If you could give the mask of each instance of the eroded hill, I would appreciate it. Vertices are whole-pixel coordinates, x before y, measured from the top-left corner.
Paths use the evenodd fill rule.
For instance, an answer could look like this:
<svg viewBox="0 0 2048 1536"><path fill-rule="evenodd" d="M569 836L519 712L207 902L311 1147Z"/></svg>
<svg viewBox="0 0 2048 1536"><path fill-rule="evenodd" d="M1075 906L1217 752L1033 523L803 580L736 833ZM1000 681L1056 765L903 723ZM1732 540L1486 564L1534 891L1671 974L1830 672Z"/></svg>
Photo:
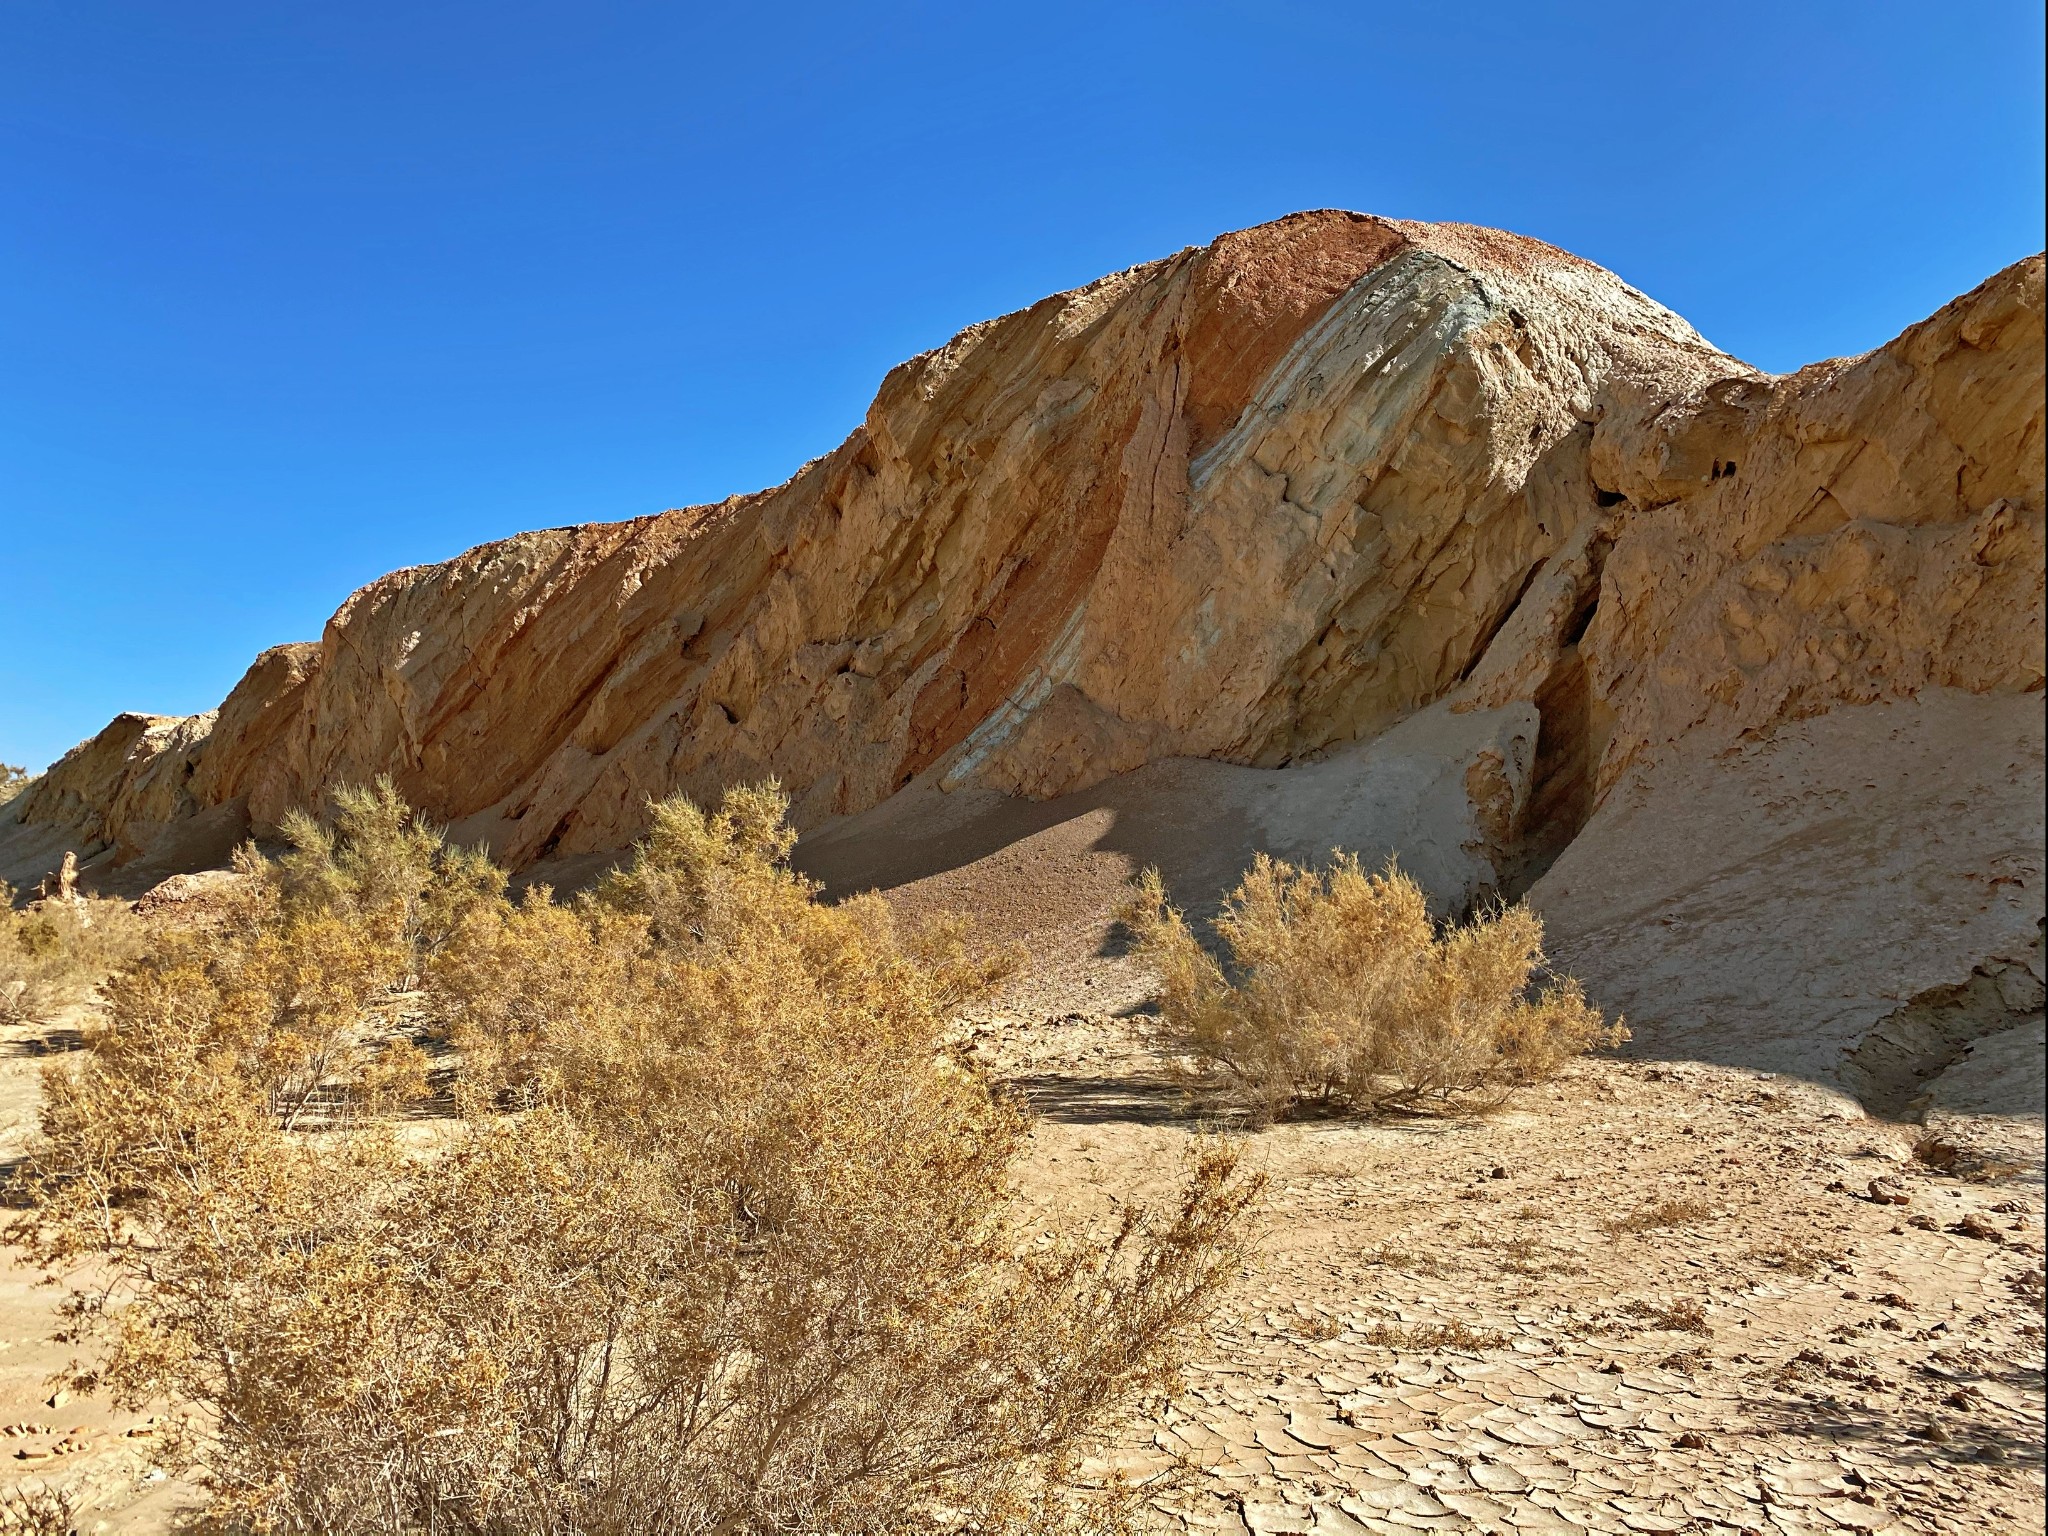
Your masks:
<svg viewBox="0 0 2048 1536"><path fill-rule="evenodd" d="M2016 263L1877 352L1771 378L1712 348L1681 319L1590 263L1518 236L1320 211L1235 234L982 324L891 373L857 431L778 489L629 522L533 532L379 579L343 604L319 641L267 651L214 715L120 717L0 813L0 875L27 885L75 849L90 883L126 889L207 864L338 785L389 773L406 796L510 864L569 880L599 867L641 831L647 797L777 774L793 793L815 866L841 886L888 885L973 865L1024 833L1095 818L1075 853L1091 875L1009 898L1017 931L1054 930L1058 903L1158 861L1197 905L1259 848L1309 858L1335 844L1402 857L1445 909L1526 890L1597 997L1699 1054L1772 1064L1906 1098L1982 1037L2040 1010L2043 503L2042 259Z"/></svg>

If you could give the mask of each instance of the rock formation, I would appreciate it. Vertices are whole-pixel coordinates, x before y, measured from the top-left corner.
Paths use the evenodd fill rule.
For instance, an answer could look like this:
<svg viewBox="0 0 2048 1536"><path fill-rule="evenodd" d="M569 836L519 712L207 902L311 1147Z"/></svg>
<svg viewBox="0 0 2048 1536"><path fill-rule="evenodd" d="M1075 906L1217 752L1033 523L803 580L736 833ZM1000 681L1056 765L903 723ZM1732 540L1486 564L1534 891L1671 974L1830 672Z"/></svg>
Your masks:
<svg viewBox="0 0 2048 1536"><path fill-rule="evenodd" d="M1572 961L1615 998L1770 1032L1768 994L1855 966L1860 939L1735 980L1671 983L1659 945L1688 924L1781 924L1784 903L1831 901L1838 927L1869 893L1787 881L1802 858L1908 913L1986 879L1983 909L1943 925L1902 918L1890 956L1809 1034L1833 1053L1925 987L1965 982L1979 960L2021 961L2041 910L2040 731L2043 670L2043 263L2023 260L1876 352L1772 378L1712 348L1681 319L1589 262L1498 232L1320 211L1235 234L982 324L891 372L859 429L778 489L628 522L529 533L383 578L350 597L317 642L267 651L213 716L122 716L0 812L0 872L18 884L76 848L91 879L136 884L202 865L338 784L389 772L407 796L516 867L584 868L641 831L647 797L778 774L807 829L916 828L884 804L1120 803L1164 772L1233 807L1239 841L1307 852L1333 841L1402 853L1446 906L1533 888ZM1889 849L1860 863L1820 852L1858 827Z"/></svg>
<svg viewBox="0 0 2048 1536"><path fill-rule="evenodd" d="M1212 756L1269 766L1373 733L1455 685L1530 578L1598 508L1588 471L1591 425L1608 398L1661 401L1747 370L1712 350L1681 321L1585 262L1511 236L1314 213L1225 238L981 325L889 375L863 427L775 491L629 522L526 534L375 582L344 603L318 644L266 652L211 723L124 719L31 792L23 814L133 857L183 814L241 800L258 830L337 782L391 771L405 792L514 861L620 846L637 832L646 796L775 771L796 792L804 821L866 809L922 773L1045 797L1169 755Z"/></svg>

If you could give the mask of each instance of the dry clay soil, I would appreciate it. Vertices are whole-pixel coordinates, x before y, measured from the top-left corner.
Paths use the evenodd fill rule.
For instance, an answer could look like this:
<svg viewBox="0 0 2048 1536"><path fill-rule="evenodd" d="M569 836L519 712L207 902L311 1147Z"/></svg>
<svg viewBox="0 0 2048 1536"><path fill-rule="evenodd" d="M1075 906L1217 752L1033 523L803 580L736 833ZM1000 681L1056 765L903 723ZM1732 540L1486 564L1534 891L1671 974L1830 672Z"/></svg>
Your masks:
<svg viewBox="0 0 2048 1536"><path fill-rule="evenodd" d="M1138 1415L1084 1471L1146 1483L1157 1530L1194 1532L1631 1531L2039 1531L2044 1528L2041 1117L1934 1110L1927 1126L1875 1120L1837 1092L1762 1071L1647 1054L1587 1061L1484 1116L1281 1124L1246 1135L1247 1158L1269 1178L1261 1257L1231 1296L1178 1397ZM960 1044L1036 1105L1040 1116L1019 1183L1048 1221L1111 1221L1120 1201L1164 1197L1206 1115L1151 1034L1146 978L1115 950L1103 870L1025 847L1002 854L972 887L956 876L905 881L893 894L903 906L967 906L1029 947L1034 963L996 1007L960 1025ZM74 1493L80 1531L167 1531L194 1493L155 1464L149 1416L85 1398L54 1401L49 1378L70 1356L52 1337L54 1292L16 1262L0 1273L0 1490L48 1483ZM0 1156L14 1156L32 1125L41 1066L77 1043L75 1033L45 1025L0 1032ZM1914 1159L1911 1147L1931 1130L1975 1157L1945 1171ZM1037 916L974 900L975 890L1037 891Z"/></svg>

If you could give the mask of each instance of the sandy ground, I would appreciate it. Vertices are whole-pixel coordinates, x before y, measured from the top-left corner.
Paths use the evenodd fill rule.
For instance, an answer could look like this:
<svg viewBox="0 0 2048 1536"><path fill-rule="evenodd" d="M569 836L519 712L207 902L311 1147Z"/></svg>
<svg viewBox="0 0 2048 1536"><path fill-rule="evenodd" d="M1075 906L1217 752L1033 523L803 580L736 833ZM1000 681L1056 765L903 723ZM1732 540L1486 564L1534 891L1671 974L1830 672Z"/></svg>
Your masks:
<svg viewBox="0 0 2048 1536"><path fill-rule="evenodd" d="M1097 1471L1157 1482L1159 1528L1194 1532L2043 1530L2042 1034L2039 1020L1988 1039L1926 1088L1931 1105L1913 1124L1874 1118L1836 1085L1770 1070L1802 1044L1753 1065L1704 1060L1685 1031L1655 1030L1619 1059L1589 1061L1485 1117L1278 1124L1247 1137L1247 1155L1270 1179L1261 1263L1235 1293L1183 1397L1146 1414ZM813 848L811 869L837 891L875 883L906 913L961 909L1032 957L1000 1006L963 1026L963 1039L992 1072L1030 1097L1041 1117L1023 1187L1050 1214L1108 1216L1118 1202L1163 1196L1204 1114L1151 1034L1147 980L1121 952L1111 918L1130 872L1156 863L1197 912L1207 908L1244 851L1215 836L1230 808L1183 795L1111 801L1072 815L1011 806L974 807L960 828L926 817L889 827ZM1923 1162L1912 1149L1931 1133L1956 1154Z"/></svg>
<svg viewBox="0 0 2048 1536"><path fill-rule="evenodd" d="M1965 1154L1948 1168L1917 1161L1910 1150L1929 1127L1874 1120L1838 1091L1761 1069L1647 1056L1588 1062L1484 1117L1281 1124L1247 1136L1247 1156L1271 1180L1259 1264L1232 1295L1182 1394L1133 1420L1090 1472L1148 1481L1160 1531L2038 1531L2044 1529L2041 1118L2000 1113L1999 1083L2040 1064L2036 1036L1981 1051L1938 1099L1932 1127ZM1031 963L999 1003L961 1025L962 1043L1041 1114L1020 1187L1051 1219L1106 1218L1119 1202L1163 1195L1205 1116L1150 1036L1145 979L1119 951L1107 915L1143 847L1103 855L1098 827L1070 822L1019 830L966 867L933 873L906 844L891 895L908 913L962 906L1030 951ZM52 1339L54 1292L12 1264L0 1275L0 1488L51 1483L74 1493L80 1531L165 1531L192 1493L153 1465L145 1417L84 1398L52 1406L49 1378L69 1357ZM63 1027L0 1031L0 1156L17 1152L34 1114L40 1067L76 1040Z"/></svg>
<svg viewBox="0 0 2048 1536"><path fill-rule="evenodd" d="M75 1503L79 1531L157 1532L168 1529L177 1510L191 1506L192 1494L155 1464L153 1414L118 1410L102 1399L65 1395L51 1381L73 1361L74 1351L55 1336L61 1322L55 1311L60 1292L7 1247L0 1262L0 1498L18 1491L61 1489ZM11 1169L33 1128L43 1068L77 1047L76 1015L45 1023L0 1027L0 1163ZM0 1505L0 1532L9 1529Z"/></svg>
<svg viewBox="0 0 2048 1536"><path fill-rule="evenodd" d="M1108 1465L1132 1478L1181 1479L1159 1511L1164 1530L2036 1531L2042 1528L2041 1180L2038 1160L2021 1172L1975 1181L1912 1160L1918 1129L1876 1122L1794 1080L1703 1063L1590 1062L1484 1118L1278 1125L1249 1139L1249 1159L1271 1179L1262 1261L1231 1300L1186 1395L1138 1424ZM978 1049L1030 1091L1043 1113L1025 1187L1050 1213L1162 1190L1192 1131L1173 1078L1114 1021L1076 1016L1042 1027L985 1024ZM1865 1198L1877 1178L1895 1184L1903 1206ZM2008 1125L1975 1126L2009 1145Z"/></svg>

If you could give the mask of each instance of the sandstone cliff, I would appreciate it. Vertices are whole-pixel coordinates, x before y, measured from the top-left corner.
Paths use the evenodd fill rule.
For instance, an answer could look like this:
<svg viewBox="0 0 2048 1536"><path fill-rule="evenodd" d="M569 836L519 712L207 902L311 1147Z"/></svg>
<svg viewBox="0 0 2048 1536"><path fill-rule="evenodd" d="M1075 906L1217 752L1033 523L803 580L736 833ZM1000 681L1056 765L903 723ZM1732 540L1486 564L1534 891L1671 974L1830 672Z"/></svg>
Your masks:
<svg viewBox="0 0 2048 1536"><path fill-rule="evenodd" d="M1599 508L1588 470L1593 421L1616 400L1662 401L1750 371L1710 349L1683 322L1588 263L1507 235L1323 213L1295 217L1125 272L974 329L890 374L860 430L776 491L630 522L528 534L382 579L349 598L318 644L266 653L207 728L125 722L37 789L24 814L131 857L195 810L241 802L258 830L336 782L389 770L408 794L513 860L618 846L636 833L646 795L775 771L796 791L805 821L863 809L924 773L1043 797L1173 754L1275 764L1380 730L1457 683L1530 579ZM102 758L128 762L114 790Z"/></svg>
<svg viewBox="0 0 2048 1536"><path fill-rule="evenodd" d="M2039 725L2043 662L2043 262L2023 260L1874 353L1771 378L1715 350L1676 316L1594 265L1500 232L1319 212L1231 235L975 327L889 374L860 429L776 490L628 522L530 533L380 579L348 599L317 642L267 651L213 716L120 718L0 813L0 874L20 882L75 848L101 882L136 884L206 863L337 784L389 772L410 798L517 867L585 868L639 833L647 797L777 773L828 852L1025 802L1125 807L1169 779L1233 817L1209 879L1253 843L1306 855L1333 842L1402 853L1447 906L1531 886L1580 967L1594 973L1643 919L1571 904L1656 846L1636 885L1675 878L1667 861L1739 847L1746 879L1772 879L1758 807L1814 793L1852 820L1882 728L1799 723L1889 708L1932 780L2029 772L1984 766ZM1992 795L1951 814L1985 820L1997 920L1899 972L1894 990L2024 944L2041 904L2039 825ZM1935 843L1899 830L1892 877L1912 882ZM1803 787L1773 796L1769 777L1796 759ZM1717 811L1706 785L1748 783ZM1692 853L1669 840L1692 817Z"/></svg>

